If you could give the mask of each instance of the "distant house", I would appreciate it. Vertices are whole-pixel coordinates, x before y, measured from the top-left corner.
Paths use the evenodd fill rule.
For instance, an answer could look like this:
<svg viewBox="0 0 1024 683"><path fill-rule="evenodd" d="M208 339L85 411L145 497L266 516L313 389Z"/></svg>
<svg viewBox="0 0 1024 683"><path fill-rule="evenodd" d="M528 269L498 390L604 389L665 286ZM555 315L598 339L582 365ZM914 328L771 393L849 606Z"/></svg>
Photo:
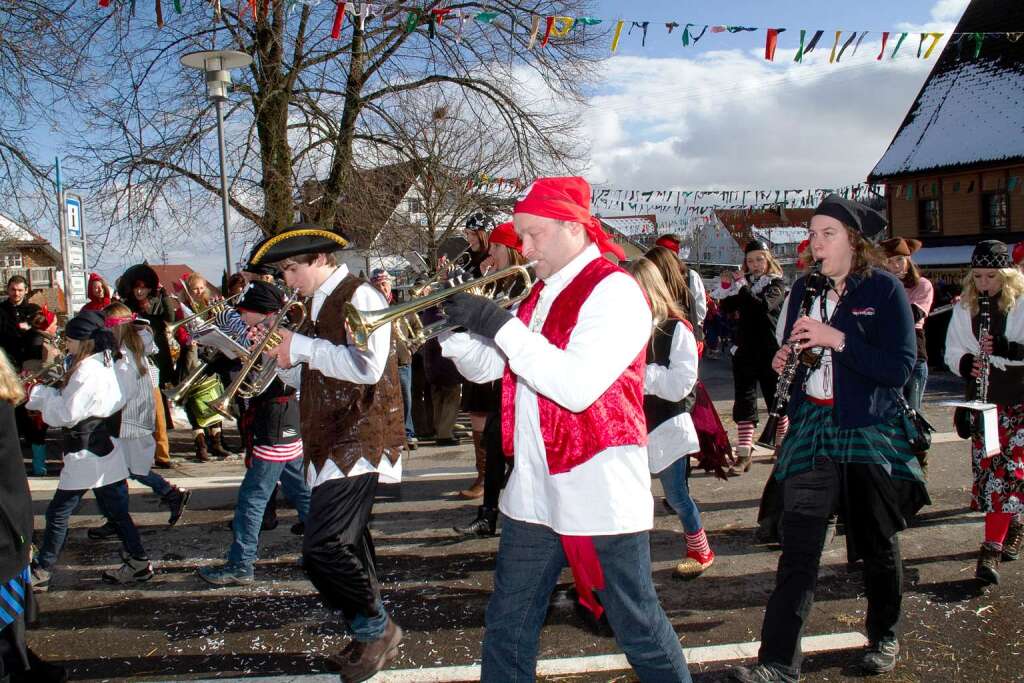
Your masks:
<svg viewBox="0 0 1024 683"><path fill-rule="evenodd" d="M972 0L954 31L962 38L948 42L888 148L868 177L869 182L886 184L887 209L892 235L920 239L924 246L913 258L934 280L957 284L966 270L974 244L980 239L995 238L1012 244L1024 239L1024 40L1010 40L1003 32L1024 30L1024 4L993 0ZM975 58L973 33L985 35L979 55Z"/></svg>
<svg viewBox="0 0 1024 683"><path fill-rule="evenodd" d="M788 209L780 207L767 210L716 210L712 221L700 231L698 250L703 264L719 266L735 266L743 263L745 246L754 238L766 242L789 276L793 273L798 244L807 237L809 223L815 209Z"/></svg>
<svg viewBox="0 0 1024 683"><path fill-rule="evenodd" d="M160 265L148 264L156 273L160 284L170 293L176 293L179 289L179 284L183 282L188 276L197 271L187 264L164 264ZM212 282L207 280L208 287L214 296L220 296L221 292L220 287L220 283Z"/></svg>
<svg viewBox="0 0 1024 683"><path fill-rule="evenodd" d="M5 286L9 278L15 275L21 275L27 279L30 296L30 300L40 305L44 304L52 310L65 313L67 309L63 286L62 258L59 250L53 247L47 240L28 228L1 214L0 215L0 278Z"/></svg>
<svg viewBox="0 0 1024 683"><path fill-rule="evenodd" d="M640 215L605 217L597 216L603 228L625 252L627 261L632 261L641 257L651 248L658 235L658 228L656 215L652 214Z"/></svg>

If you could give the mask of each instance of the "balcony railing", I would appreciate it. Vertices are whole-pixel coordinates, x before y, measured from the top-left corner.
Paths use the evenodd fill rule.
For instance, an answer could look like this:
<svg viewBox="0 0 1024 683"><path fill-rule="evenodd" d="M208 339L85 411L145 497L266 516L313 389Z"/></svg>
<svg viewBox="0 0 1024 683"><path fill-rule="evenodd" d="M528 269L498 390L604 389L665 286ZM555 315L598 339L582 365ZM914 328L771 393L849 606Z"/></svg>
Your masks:
<svg viewBox="0 0 1024 683"><path fill-rule="evenodd" d="M56 268L0 268L0 279L5 285L10 278L16 275L20 275L28 280L30 290L37 289L52 288L58 286L57 272Z"/></svg>

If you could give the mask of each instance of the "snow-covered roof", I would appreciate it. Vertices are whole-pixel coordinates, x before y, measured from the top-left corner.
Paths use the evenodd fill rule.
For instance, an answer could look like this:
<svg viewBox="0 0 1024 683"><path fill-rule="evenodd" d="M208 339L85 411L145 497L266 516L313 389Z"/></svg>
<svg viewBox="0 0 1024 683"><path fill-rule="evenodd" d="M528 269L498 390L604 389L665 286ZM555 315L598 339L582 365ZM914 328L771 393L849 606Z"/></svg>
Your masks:
<svg viewBox="0 0 1024 683"><path fill-rule="evenodd" d="M808 237L808 229L803 227L782 227L762 228L754 227L753 232L757 237L768 242L773 245L792 244L799 243Z"/></svg>
<svg viewBox="0 0 1024 683"><path fill-rule="evenodd" d="M657 223L655 215L643 215L641 216L601 217L600 221L610 227L622 234L631 237L657 234Z"/></svg>
<svg viewBox="0 0 1024 683"><path fill-rule="evenodd" d="M978 58L973 57L973 39L963 34L964 45L954 39L947 44L890 145L869 176L869 180L938 169L994 162L1014 162L1024 157L1024 40L1011 41L1003 35L986 35ZM972 0L956 29L956 33L1024 31L1024 3L1007 3L1002 0Z"/></svg>
<svg viewBox="0 0 1024 683"><path fill-rule="evenodd" d="M19 242L33 242L41 240L41 238L8 217L0 213L0 240Z"/></svg>

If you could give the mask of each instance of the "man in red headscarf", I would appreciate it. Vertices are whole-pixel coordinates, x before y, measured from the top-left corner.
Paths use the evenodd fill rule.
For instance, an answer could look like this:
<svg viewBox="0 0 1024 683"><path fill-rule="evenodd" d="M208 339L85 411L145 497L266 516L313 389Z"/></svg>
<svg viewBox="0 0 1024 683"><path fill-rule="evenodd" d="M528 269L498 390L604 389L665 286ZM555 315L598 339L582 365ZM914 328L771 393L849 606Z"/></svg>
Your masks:
<svg viewBox="0 0 1024 683"><path fill-rule="evenodd" d="M652 327L651 311L638 284L624 271L601 256L603 252L622 253L590 214L590 186L580 177L537 179L514 208L514 226L539 279L514 316L491 300L467 294L454 295L444 309L450 321L469 330L443 339L443 349L469 381L484 382L502 378L502 428L505 453L515 457L515 467L499 502L502 531L496 566L494 591L487 609L481 680L534 680L538 641L551 593L565 564L572 568L581 602L599 616L605 609L618 643L642 681L691 681L679 641L658 601L651 577L648 532L654 520L646 451L646 424L642 406L646 347Z"/></svg>

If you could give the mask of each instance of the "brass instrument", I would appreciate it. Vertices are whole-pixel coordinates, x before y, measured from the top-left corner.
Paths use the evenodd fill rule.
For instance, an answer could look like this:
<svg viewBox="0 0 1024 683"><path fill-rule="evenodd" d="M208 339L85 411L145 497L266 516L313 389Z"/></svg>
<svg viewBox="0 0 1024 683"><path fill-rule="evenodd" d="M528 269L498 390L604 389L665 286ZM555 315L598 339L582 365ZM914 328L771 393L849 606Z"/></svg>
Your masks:
<svg viewBox="0 0 1024 683"><path fill-rule="evenodd" d="M190 374L175 386L162 389L164 395L172 404L182 404L199 381L202 378L207 374L208 368L208 363L201 362L197 366Z"/></svg>
<svg viewBox="0 0 1024 683"><path fill-rule="evenodd" d="M512 266L469 281L454 284L448 288L411 301L372 311L360 311L350 303L346 304L345 315L346 322L351 332L351 342L358 349L367 350L370 336L379 328L435 306L457 293L466 292L490 297L501 307L511 307L524 299L532 287L533 279L528 269L533 266L532 262L525 265ZM426 326L422 326L415 341L421 344L455 327L444 319ZM524 286L522 293L514 297L497 291L497 284L508 277L519 277Z"/></svg>
<svg viewBox="0 0 1024 683"><path fill-rule="evenodd" d="M792 383L801 364L813 369L820 364L821 356L809 349L801 351L799 344L791 343L789 347L789 354L778 381L775 396L774 404L769 414L761 435L756 441L757 445L771 449L775 448L779 421L784 414L791 395ZM808 315L816 297L825 295L827 280L821 273L822 261L815 261L806 279L804 295L797 318Z"/></svg>
<svg viewBox="0 0 1024 683"><path fill-rule="evenodd" d="M263 354L280 344L282 337L277 331L286 322L291 329L297 329L302 326L307 316L306 307L298 300L299 294L297 289L291 292L276 316L273 323L259 342L252 344L241 358L242 362L241 370L232 382L219 397L209 403L209 407L224 416L233 419L232 403L236 395L245 398L253 398L263 393L275 379L277 367L275 361L264 357ZM297 322L290 322L288 316L289 310L295 307L299 308L300 318Z"/></svg>
<svg viewBox="0 0 1024 683"><path fill-rule="evenodd" d="M218 300L212 303L208 306L172 324L167 326L167 334L172 335L182 326L189 326L186 328L193 332L203 328L214 323L214 318L222 312L236 300L241 298L243 291L227 298ZM192 325L195 320L201 320L193 329Z"/></svg>

